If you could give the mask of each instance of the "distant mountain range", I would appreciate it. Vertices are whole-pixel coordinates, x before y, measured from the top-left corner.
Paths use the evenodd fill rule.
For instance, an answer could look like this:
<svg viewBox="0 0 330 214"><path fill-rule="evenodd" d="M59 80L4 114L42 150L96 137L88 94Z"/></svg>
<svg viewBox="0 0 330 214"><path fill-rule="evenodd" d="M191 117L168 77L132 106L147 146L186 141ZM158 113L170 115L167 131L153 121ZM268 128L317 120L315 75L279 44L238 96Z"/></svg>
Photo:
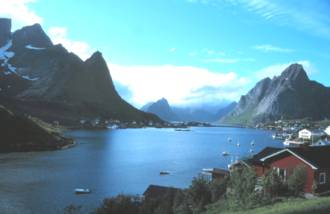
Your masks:
<svg viewBox="0 0 330 214"><path fill-rule="evenodd" d="M314 120L321 120L326 118L330 118L330 89L317 82L310 80L301 64L292 64L283 71L281 75L272 79L266 78L257 83L255 87L250 90L246 95L242 96L237 106L225 117L220 121L227 123L254 124L261 122L267 122L282 119L293 119L310 118Z"/></svg>
<svg viewBox="0 0 330 214"><path fill-rule="evenodd" d="M168 102L165 98L163 98L155 102L151 102L142 107L141 110L158 115L162 119L166 121L182 121L187 122L191 121L202 122L214 122L219 120L229 112L235 107L237 103L235 102L229 104L224 107L219 107L217 112L213 112L214 108L210 109L206 107L184 107L170 106Z"/></svg>
<svg viewBox="0 0 330 214"><path fill-rule="evenodd" d="M143 112L135 108L122 99L115 90L110 74L105 61L100 52L95 52L90 58L85 61L81 60L76 54L68 52L62 45L54 45L50 39L45 33L39 24L28 26L11 33L11 19L0 19L0 104L4 105L11 110L28 114L38 117L50 122L54 121L58 121L62 124L70 125L77 124L82 119L96 118L117 119L123 121L162 122L157 116Z"/></svg>
<svg viewBox="0 0 330 214"><path fill-rule="evenodd" d="M162 119L166 121L179 121L179 118L170 106L168 102L165 98L163 98L153 103L149 103L142 107L141 110L143 110L146 112L152 113L157 115L158 116Z"/></svg>

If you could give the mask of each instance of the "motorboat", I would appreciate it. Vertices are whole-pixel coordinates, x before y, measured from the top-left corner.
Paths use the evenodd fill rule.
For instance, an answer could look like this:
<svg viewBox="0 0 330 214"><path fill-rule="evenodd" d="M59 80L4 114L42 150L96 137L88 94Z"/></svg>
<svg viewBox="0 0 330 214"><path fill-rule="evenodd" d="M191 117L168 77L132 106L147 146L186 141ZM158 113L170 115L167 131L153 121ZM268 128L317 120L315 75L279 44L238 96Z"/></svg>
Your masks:
<svg viewBox="0 0 330 214"><path fill-rule="evenodd" d="M74 190L75 194L87 194L91 193L91 190L87 188L77 188Z"/></svg>

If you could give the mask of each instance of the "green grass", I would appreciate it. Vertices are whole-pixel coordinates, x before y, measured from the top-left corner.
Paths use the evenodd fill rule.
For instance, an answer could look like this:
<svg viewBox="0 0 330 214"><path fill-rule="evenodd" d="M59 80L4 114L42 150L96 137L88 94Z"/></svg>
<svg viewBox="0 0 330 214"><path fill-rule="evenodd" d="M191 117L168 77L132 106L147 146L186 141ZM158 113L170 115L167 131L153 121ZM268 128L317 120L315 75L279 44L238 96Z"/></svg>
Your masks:
<svg viewBox="0 0 330 214"><path fill-rule="evenodd" d="M309 199L311 200L301 199L294 199L288 200L284 202L280 202L273 205L270 205L254 209L247 210L241 211L226 211L221 209L222 203L218 202L209 206L207 211L203 214L216 214L220 213L227 214L311 214L326 214L330 213L330 197L321 197L323 198Z"/></svg>

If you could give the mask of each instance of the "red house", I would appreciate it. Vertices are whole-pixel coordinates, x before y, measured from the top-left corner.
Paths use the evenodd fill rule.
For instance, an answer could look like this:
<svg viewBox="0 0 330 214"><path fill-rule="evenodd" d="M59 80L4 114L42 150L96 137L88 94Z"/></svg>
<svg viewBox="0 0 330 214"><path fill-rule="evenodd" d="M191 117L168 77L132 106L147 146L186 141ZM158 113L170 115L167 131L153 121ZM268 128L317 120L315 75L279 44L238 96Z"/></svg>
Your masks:
<svg viewBox="0 0 330 214"><path fill-rule="evenodd" d="M259 153L253 156L253 158L247 160L243 160L238 163L244 165L255 168L256 173L259 177L265 174L268 170L273 169L277 170L278 174L285 180L292 174L293 170L299 166L305 166L307 174L305 189L305 193L321 193L330 192L330 146L317 146L313 147L307 147L287 148L281 149L268 147L263 150Z"/></svg>

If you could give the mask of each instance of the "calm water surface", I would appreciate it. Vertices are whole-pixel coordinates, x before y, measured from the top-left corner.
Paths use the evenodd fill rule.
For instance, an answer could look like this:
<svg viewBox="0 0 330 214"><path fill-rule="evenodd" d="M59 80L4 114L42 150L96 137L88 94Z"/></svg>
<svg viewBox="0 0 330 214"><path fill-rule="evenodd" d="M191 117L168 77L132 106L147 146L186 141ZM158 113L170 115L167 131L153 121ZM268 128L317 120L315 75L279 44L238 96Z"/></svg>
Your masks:
<svg viewBox="0 0 330 214"><path fill-rule="evenodd" d="M215 167L226 168L229 163L235 159L250 155L250 148L257 152L267 146L279 147L283 146L280 142L272 139L270 132L251 129L229 128L192 128L190 132L179 132L172 129L135 129L88 131L74 131L66 134L76 139L77 146L67 150L51 152L40 152L0 154L0 210L12 213L16 210L18 214L23 210L28 213L59 213L69 204L84 205L85 209L91 209L99 205L103 198L121 193L132 194L142 194L149 184L155 184L179 187L188 187L193 177L199 173L202 168L211 168ZM92 188L92 194L78 196L73 193L73 189L80 188ZM170 171L170 176L160 176L159 171ZM223 157L222 155L223 150L234 155ZM255 146L250 145L254 139ZM232 138L232 142L228 142L228 138ZM239 141L240 147L236 146Z"/></svg>

